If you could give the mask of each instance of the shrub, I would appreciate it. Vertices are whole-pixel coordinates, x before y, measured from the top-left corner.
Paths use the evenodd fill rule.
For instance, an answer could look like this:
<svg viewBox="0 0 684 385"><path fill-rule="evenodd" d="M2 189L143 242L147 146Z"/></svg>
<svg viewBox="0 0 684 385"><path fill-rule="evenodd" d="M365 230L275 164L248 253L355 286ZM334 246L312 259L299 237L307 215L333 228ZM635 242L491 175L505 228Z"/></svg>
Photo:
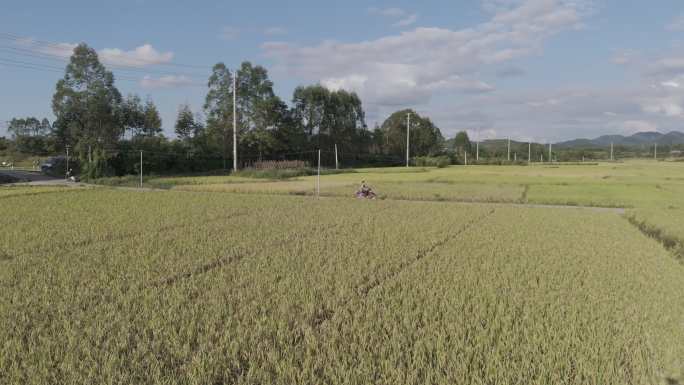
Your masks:
<svg viewBox="0 0 684 385"><path fill-rule="evenodd" d="M448 167L451 163L451 159L447 156L442 156L432 157L427 156L423 157L417 157L413 158L413 162L415 166L424 167L434 167L443 168Z"/></svg>

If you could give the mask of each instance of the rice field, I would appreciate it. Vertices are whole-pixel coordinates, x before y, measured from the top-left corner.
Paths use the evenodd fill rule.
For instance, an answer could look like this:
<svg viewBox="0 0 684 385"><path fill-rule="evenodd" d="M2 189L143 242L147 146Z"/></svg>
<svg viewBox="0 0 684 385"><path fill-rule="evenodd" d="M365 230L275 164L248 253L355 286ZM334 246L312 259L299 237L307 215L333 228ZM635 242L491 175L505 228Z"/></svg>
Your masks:
<svg viewBox="0 0 684 385"><path fill-rule="evenodd" d="M613 163L560 165L534 164L527 166L455 166L443 169L429 168L386 168L355 170L350 173L321 176L320 191L322 196L351 197L363 179L368 182L382 199L421 200L433 201L527 203L537 204L635 208L684 208L684 162L659 162L642 160ZM316 191L317 177L301 177L284 180L268 180L229 176L202 176L198 177L147 177L144 183L149 187L177 190L288 195L313 195ZM138 185L137 178L119 182L134 187Z"/></svg>
<svg viewBox="0 0 684 385"><path fill-rule="evenodd" d="M0 384L361 384L675 384L684 379L684 268L663 245L616 213L587 210L515 207L504 203L528 200L533 189L527 175L500 179L490 183L449 169L394 173L384 170L369 171L385 200L361 201L340 197L359 175L330 175L329 197L292 196L291 184L310 185L311 178L282 182L215 183L215 179L178 184L170 191L122 191L103 188L58 190L0 189ZM452 201L497 201L505 204L467 204ZM590 173L582 169L566 173Z"/></svg>

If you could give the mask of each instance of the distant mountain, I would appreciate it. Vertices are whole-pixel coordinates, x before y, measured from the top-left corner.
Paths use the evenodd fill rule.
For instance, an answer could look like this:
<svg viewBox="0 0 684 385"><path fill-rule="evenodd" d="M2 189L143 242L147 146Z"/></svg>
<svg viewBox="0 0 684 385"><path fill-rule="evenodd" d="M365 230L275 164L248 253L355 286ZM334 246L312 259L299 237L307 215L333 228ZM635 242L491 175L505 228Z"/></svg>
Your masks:
<svg viewBox="0 0 684 385"><path fill-rule="evenodd" d="M642 132L630 136L614 135L607 135L592 139L577 139L554 144L560 148L579 148L604 147L608 146L612 143L617 146L637 146L652 145L657 142L660 145L671 145L684 144L684 133L675 131L665 134L654 132Z"/></svg>

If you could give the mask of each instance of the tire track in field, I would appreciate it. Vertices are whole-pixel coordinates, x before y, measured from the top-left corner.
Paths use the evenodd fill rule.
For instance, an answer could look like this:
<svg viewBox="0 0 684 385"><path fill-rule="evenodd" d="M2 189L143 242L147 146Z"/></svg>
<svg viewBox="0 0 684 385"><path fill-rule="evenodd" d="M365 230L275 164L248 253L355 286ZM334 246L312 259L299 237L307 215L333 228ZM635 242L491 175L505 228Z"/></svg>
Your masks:
<svg viewBox="0 0 684 385"><path fill-rule="evenodd" d="M74 188L65 187L65 188L61 190L41 191L30 192L4 195L0 195L0 200L4 199L8 199L20 197L27 197L39 195L56 194L68 193L72 193L80 191L86 191L86 189Z"/></svg>
<svg viewBox="0 0 684 385"><path fill-rule="evenodd" d="M627 221L645 236L654 240L661 244L661 246L669 252L675 259L681 263L684 263L684 243L679 239L667 235L664 230L656 225L652 225L644 220L639 220L634 214L626 216Z"/></svg>
<svg viewBox="0 0 684 385"><path fill-rule="evenodd" d="M136 237L147 235L148 232L141 233L139 230L134 232L114 233L109 233L103 238L89 238L65 243L66 247L74 249L87 247L93 245L110 243ZM241 212L232 213L228 215L219 215L198 223L187 223L171 224L151 229L158 233L181 229L187 227L208 224L236 218L249 215L249 212L239 211ZM46 250L41 250L27 253L27 255L34 256L43 254Z"/></svg>
<svg viewBox="0 0 684 385"><path fill-rule="evenodd" d="M237 253L233 255L221 257L188 271L176 274L170 277L152 283L150 287L156 288L173 285L185 279L189 279L195 276L203 274L230 264L236 263L248 257L254 257L260 254L258 251L246 253ZM349 223L335 223L324 230L327 233L333 232L346 225L353 229L357 227L363 220L362 218ZM277 247L283 247L300 239L293 238L291 239L276 239L266 244L266 248ZM319 229L320 227L318 223L311 225L311 229ZM376 215L390 208L385 207L377 211Z"/></svg>
<svg viewBox="0 0 684 385"><path fill-rule="evenodd" d="M418 251L418 253L383 276L376 278L369 282L358 286L352 291L356 293L356 296L349 296L338 304L333 309L327 308L320 309L316 317L312 320L311 325L315 330L320 330L326 322L332 318L338 308L345 307L355 298L366 298L370 292L376 289L388 281L396 277L403 272L408 270L424 258L439 248L458 237L466 231L490 217L497 209L492 207L487 213L471 220L458 230L435 242L426 248Z"/></svg>

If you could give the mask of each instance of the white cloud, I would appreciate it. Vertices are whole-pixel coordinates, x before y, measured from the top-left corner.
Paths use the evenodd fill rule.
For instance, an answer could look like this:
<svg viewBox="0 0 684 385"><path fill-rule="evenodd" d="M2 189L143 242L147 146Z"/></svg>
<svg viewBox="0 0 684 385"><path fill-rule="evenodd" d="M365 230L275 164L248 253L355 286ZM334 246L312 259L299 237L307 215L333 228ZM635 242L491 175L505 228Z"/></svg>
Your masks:
<svg viewBox="0 0 684 385"><path fill-rule="evenodd" d="M237 39L240 35L241 32L239 28L228 26L224 26L221 30L219 34L219 38L223 40L229 41Z"/></svg>
<svg viewBox="0 0 684 385"><path fill-rule="evenodd" d="M627 120L629 121L624 121L619 124L619 127L624 135L631 135L642 132L657 132L658 128L657 124L648 121L640 120Z"/></svg>
<svg viewBox="0 0 684 385"><path fill-rule="evenodd" d="M388 8L382 8L372 7L368 9L369 13L373 15L378 15L386 17L396 18L400 18L406 16L407 12L403 9L394 7Z"/></svg>
<svg viewBox="0 0 684 385"><path fill-rule="evenodd" d="M654 76L667 76L684 74L684 57L678 56L672 56L670 57L665 57L658 60L654 63L649 66L647 73Z"/></svg>
<svg viewBox="0 0 684 385"><path fill-rule="evenodd" d="M684 15L679 15L671 22L666 26L666 30L673 31L684 31Z"/></svg>
<svg viewBox="0 0 684 385"><path fill-rule="evenodd" d="M140 81L140 85L144 88L152 89L159 88L165 88L180 87L187 86L192 84L191 80L185 76L178 76L174 75L164 76L156 78L147 75Z"/></svg>
<svg viewBox="0 0 684 385"><path fill-rule="evenodd" d="M490 20L470 28L455 30L443 28L419 28L374 40L351 43L325 41L315 45L303 46L287 43L266 43L261 47L267 57L274 60L278 68L291 75L340 87L347 87L359 93L367 104L386 106L427 104L434 92L485 92L493 90L493 86L477 79L479 71L486 65L501 63L540 51L546 39L564 30L572 29L581 24L584 15L575 5L578 1L552 0L525 0L516 2L515 6L493 14ZM376 14L407 15L406 11L374 9L370 12Z"/></svg>
<svg viewBox="0 0 684 385"><path fill-rule="evenodd" d="M637 51L633 50L618 50L613 56L611 60L613 64L622 65L628 65L635 64L640 59L640 55Z"/></svg>
<svg viewBox="0 0 684 385"><path fill-rule="evenodd" d="M40 42L33 38L29 37L24 37L16 40L15 44L24 48L47 55L68 59L72 54L74 49L78 45L74 43L61 43L47 44Z"/></svg>
<svg viewBox="0 0 684 385"><path fill-rule="evenodd" d="M403 19L402 19L397 22L393 24L393 26L398 27L407 27L412 25L416 23L418 18L418 14L412 14Z"/></svg>
<svg viewBox="0 0 684 385"><path fill-rule="evenodd" d="M144 66L168 63L173 59L174 54L170 52L161 53L149 44L145 44L127 52L117 48L105 48L98 52L101 59L105 64L144 67Z"/></svg>
<svg viewBox="0 0 684 385"><path fill-rule="evenodd" d="M392 26L401 28L410 26L416 23L418 19L418 14L414 13L410 13L403 9L394 7L388 8L381 8L373 7L368 9L368 13L372 15L381 16L387 18L396 19Z"/></svg>
<svg viewBox="0 0 684 385"><path fill-rule="evenodd" d="M527 104L528 106L538 108L555 106L561 104L562 102L561 100L554 98L550 98L550 99L534 101L528 101Z"/></svg>
<svg viewBox="0 0 684 385"><path fill-rule="evenodd" d="M681 86L679 82L672 80L671 81L667 81L659 83L664 87L677 88L679 88Z"/></svg>
<svg viewBox="0 0 684 385"><path fill-rule="evenodd" d="M264 30L264 35L269 36L280 36L285 35L288 33L287 29L280 27L271 27Z"/></svg>
<svg viewBox="0 0 684 385"><path fill-rule="evenodd" d="M496 72L496 76L499 78L512 78L525 76L527 73L524 69L517 67L508 67L500 70Z"/></svg>
<svg viewBox="0 0 684 385"><path fill-rule="evenodd" d="M173 52L159 52L151 44L145 44L131 50L127 51L117 48L105 48L97 51L100 60L105 64L138 67L142 67L167 63L171 62L174 56ZM70 58L78 44L74 43L61 43L47 44L36 40L32 38L23 38L16 41L16 44L36 52L65 59Z"/></svg>

